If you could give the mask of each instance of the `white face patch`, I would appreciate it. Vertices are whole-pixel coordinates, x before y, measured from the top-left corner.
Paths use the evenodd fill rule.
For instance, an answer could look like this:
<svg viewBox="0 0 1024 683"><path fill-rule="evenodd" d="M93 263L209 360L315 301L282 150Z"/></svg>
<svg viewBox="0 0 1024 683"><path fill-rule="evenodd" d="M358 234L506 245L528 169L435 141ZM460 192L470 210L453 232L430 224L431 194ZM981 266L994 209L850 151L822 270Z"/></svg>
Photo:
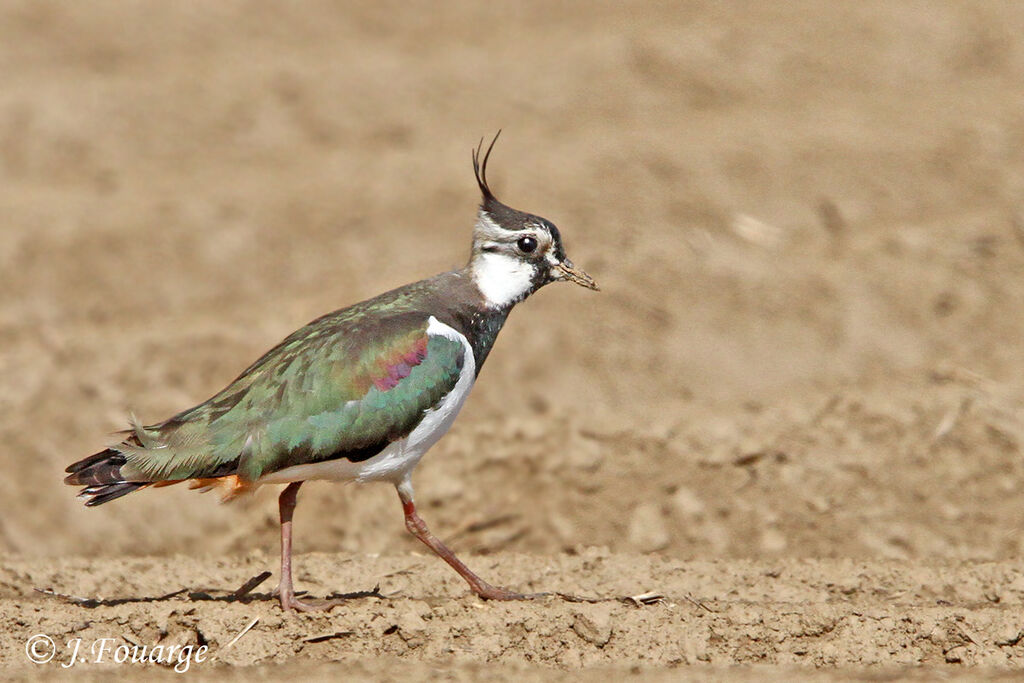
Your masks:
<svg viewBox="0 0 1024 683"><path fill-rule="evenodd" d="M500 308L514 303L524 298L533 286L534 267L529 263L510 255L494 252L481 252L474 257L471 270L474 281L490 308Z"/></svg>

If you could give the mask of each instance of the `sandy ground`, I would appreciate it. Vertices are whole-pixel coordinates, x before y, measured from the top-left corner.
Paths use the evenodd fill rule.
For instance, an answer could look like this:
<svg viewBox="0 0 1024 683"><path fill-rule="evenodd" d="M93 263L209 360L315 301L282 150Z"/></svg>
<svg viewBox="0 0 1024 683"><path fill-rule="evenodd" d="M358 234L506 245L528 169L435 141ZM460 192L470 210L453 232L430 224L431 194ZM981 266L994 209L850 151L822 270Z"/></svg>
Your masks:
<svg viewBox="0 0 1024 683"><path fill-rule="evenodd" d="M593 671L647 677L917 674L993 674L1022 667L1024 439L1024 88L1024 7L1017 3L583 3L446 3L426 14L397 3L128 3L99 0L88 3L0 3L0 449L5 476L0 477L0 666L18 675L64 676L56 663L34 667L24 656L27 636L204 641L223 655L189 675L426 677L530 679ZM327 615L284 617L269 600L141 600L184 588L220 596L277 562L275 490L229 506L184 490L146 491L88 512L60 482L65 465L104 446L130 410L154 422L209 396L284 335L320 314L464 262L477 198L468 160L472 144L501 127L491 175L501 199L558 223L571 258L599 279L603 293L551 286L515 311L455 429L424 460L415 479L423 516L487 576L515 586L586 593L606 602L484 605L404 532L396 496L388 487L307 486L295 518L300 581L315 595L380 588L387 598L361 598ZM33 587L119 602L90 607L34 592ZM639 608L616 600L649 590L666 600ZM260 621L229 650L225 644L257 615Z"/></svg>
<svg viewBox="0 0 1024 683"><path fill-rule="evenodd" d="M424 673L493 672L519 677L594 668L607 675L653 677L666 668L694 667L674 673L700 677L728 675L732 664L752 666L742 674L799 673L799 668L834 668L846 674L867 666L892 676L913 665L982 665L1004 669L1022 666L1024 568L998 563L922 563L840 560L685 561L591 549L576 555L555 556L500 554L475 560L489 571L525 588L558 590L583 595L597 586L604 594L599 602L577 603L554 597L527 603L481 603L431 558L407 556L371 558L316 553L303 556L300 576L315 594L363 591L374 595L352 599L328 613L284 616L270 594L252 593L239 602L228 595L269 561L263 553L208 561L188 557L10 562L0 576L1 623L6 636L25 642L42 627L58 644L51 668L77 661L73 669L82 675L111 672L115 648L147 644L207 646L211 654L190 673L211 676L256 663L272 668L301 661L313 672L340 674L337 662L362 662L367 674L396 674L415 661ZM40 608L38 597L15 587L24 582L67 589L90 596L113 596L105 604L82 607L49 598L43 618L27 617ZM24 651L4 654L0 664L25 670ZM112 629L119 633L108 651L90 645L111 637ZM662 600L637 598L654 588ZM171 598L152 599L183 588L189 591Z"/></svg>

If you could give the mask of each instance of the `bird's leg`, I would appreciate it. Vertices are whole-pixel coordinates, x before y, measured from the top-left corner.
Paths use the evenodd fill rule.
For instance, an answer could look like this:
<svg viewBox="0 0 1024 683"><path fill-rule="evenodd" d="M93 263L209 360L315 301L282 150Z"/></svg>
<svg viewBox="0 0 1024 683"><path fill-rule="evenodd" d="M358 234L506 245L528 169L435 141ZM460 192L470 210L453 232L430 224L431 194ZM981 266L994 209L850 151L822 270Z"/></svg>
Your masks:
<svg viewBox="0 0 1024 683"><path fill-rule="evenodd" d="M326 599L311 601L301 601L295 595L293 584L291 566L292 544L292 519L297 500L297 493L303 481L291 482L282 492L279 497L279 508L281 531L281 576L277 591L282 609L286 611L294 610L303 612L310 611L328 610L345 602L353 596L334 599Z"/></svg>
<svg viewBox="0 0 1024 683"><path fill-rule="evenodd" d="M485 600L523 600L541 597L547 594L521 594L499 587L493 586L482 579L469 569L447 546L431 533L424 521L419 516L416 510L411 483L407 477L396 487L403 506L406 528L465 579L476 594Z"/></svg>
<svg viewBox="0 0 1024 683"><path fill-rule="evenodd" d="M339 603L335 601L323 601L314 603L304 602L296 598L293 585L291 566L292 552L292 519L297 500L297 493L303 482L299 481L290 483L282 492L279 497L279 508L281 532L281 574L278 591L281 606L283 610L312 611L329 609Z"/></svg>
<svg viewBox="0 0 1024 683"><path fill-rule="evenodd" d="M279 497L279 508L281 535L281 574L278 589L281 607L286 611L294 609L304 610L305 605L296 599L293 585L291 568L292 544L292 519L297 500L297 493L303 482L291 482L282 492Z"/></svg>

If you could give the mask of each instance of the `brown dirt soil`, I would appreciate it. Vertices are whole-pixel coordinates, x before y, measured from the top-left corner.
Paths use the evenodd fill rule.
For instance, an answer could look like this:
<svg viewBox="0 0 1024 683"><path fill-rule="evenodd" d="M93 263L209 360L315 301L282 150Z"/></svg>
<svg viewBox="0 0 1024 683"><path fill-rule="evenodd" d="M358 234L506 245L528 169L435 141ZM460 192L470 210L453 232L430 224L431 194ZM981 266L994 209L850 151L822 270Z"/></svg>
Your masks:
<svg viewBox="0 0 1024 683"><path fill-rule="evenodd" d="M1024 5L1017 3L445 3L426 13L395 2L290 5L257 0L210 3L24 2L0 1L0 440L5 476L0 477L0 668L15 676L63 676L59 665L31 666L23 648L30 635L210 644L220 657L189 675L535 679L575 674L787 679L793 675L996 675L1023 665L1024 458L1024 200ZM295 517L300 582L315 594L380 587L390 598L360 598L326 615L283 616L270 601L140 600L183 588L229 590L277 562L275 490L227 506L174 486L86 511L60 482L65 465L103 446L130 410L154 422L209 396L291 330L327 311L463 262L476 201L468 149L500 126L506 129L491 166L499 197L558 223L571 257L599 280L603 293L552 285L514 312L462 417L416 471L418 498L426 521L487 576L514 586L587 593L607 602L488 604L469 598L457 577L404 532L396 496L388 487L307 486ZM89 608L35 592L33 587L124 601ZM615 600L652 589L667 596L660 604L636 607ZM78 676L107 675L111 667L81 665ZM257 615L260 621L231 648L226 643ZM121 675L152 676L159 670L135 665Z"/></svg>
<svg viewBox="0 0 1024 683"><path fill-rule="evenodd" d="M75 649L65 644L79 638L87 644L118 634L115 647L125 644L206 645L218 659L195 665L198 673L220 675L226 667L308 662L329 674L328 662L376 662L374 673L387 673L393 661L415 662L436 671L476 669L487 663L500 670L548 672L595 668L618 674L687 666L702 667L693 675L723 675L732 664L786 667L880 667L887 671L914 665L984 665L1003 669L1020 667L1024 656L1020 615L1024 598L1024 569L999 563L920 563L846 560L690 561L589 549L577 555L540 556L503 553L474 560L516 586L588 594L597 586L606 598L597 603L575 603L552 597L533 602L484 603L468 595L461 581L432 557L401 555L376 558L320 553L303 555L299 575L315 595L361 590L383 595L353 599L325 614L283 615L271 594L251 593L246 601L228 600L228 595L272 559L262 553L203 560L188 557L10 562L0 574L4 637L23 643L42 630L62 646L50 665L67 664ZM84 607L49 598L43 608L26 586L55 586L84 595L108 597L108 604ZM112 654L82 647L78 652L82 672L110 671ZM0 665L28 669L23 650L4 653ZM618 599L650 593L652 588L664 597L654 604ZM170 589L189 588L190 594L159 600ZM232 643L236 636L257 618L255 625Z"/></svg>

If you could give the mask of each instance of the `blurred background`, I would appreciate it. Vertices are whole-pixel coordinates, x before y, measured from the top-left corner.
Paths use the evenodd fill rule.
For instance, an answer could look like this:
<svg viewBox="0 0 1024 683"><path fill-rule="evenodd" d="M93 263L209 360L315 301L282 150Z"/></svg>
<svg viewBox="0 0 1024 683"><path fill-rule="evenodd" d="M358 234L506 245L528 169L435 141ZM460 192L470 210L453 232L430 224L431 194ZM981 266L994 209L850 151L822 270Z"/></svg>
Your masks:
<svg viewBox="0 0 1024 683"><path fill-rule="evenodd" d="M214 554L277 548L275 489L227 507L179 487L141 493L86 511L61 482L64 466L105 446L131 410L153 423L208 397L293 329L330 310L465 262L478 197L469 152L480 138L503 128L490 174L500 199L559 224L570 256L603 285L599 295L566 286L549 287L514 311L459 422L419 466L415 481L425 519L459 551L571 552L591 545L683 557L1009 558L1021 556L1024 336L1024 5L1012 2L710 3L449 2L420 13L399 2L29 2L0 3L0 463L0 552L29 555ZM295 523L297 551L403 552L414 549L392 488L315 484L304 488Z"/></svg>

